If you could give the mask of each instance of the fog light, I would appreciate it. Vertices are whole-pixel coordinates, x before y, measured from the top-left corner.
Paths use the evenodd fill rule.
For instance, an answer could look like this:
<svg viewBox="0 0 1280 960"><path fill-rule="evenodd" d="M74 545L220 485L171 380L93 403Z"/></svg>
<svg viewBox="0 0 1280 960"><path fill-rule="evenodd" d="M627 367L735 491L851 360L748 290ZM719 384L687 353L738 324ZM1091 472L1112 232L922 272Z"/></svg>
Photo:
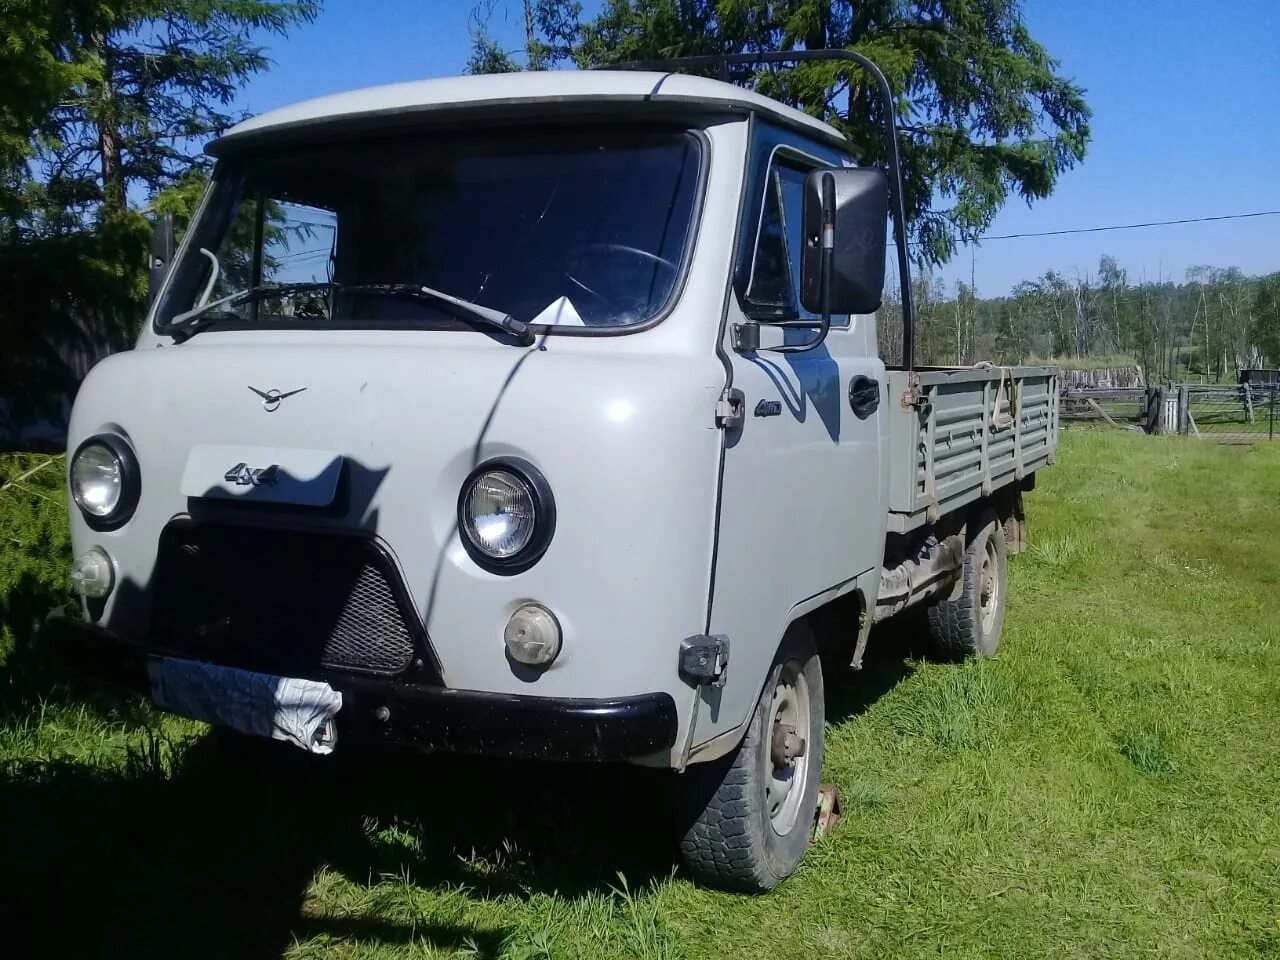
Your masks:
<svg viewBox="0 0 1280 960"><path fill-rule="evenodd" d="M549 610L537 603L527 603L520 606L512 615L504 631L504 639L510 656L519 663L531 666L544 666L550 664L558 654L561 644L561 631L557 620Z"/></svg>
<svg viewBox="0 0 1280 960"><path fill-rule="evenodd" d="M77 558L73 564L70 577L73 589L83 597L97 599L105 598L114 586L114 572L110 557L100 548L94 547Z"/></svg>

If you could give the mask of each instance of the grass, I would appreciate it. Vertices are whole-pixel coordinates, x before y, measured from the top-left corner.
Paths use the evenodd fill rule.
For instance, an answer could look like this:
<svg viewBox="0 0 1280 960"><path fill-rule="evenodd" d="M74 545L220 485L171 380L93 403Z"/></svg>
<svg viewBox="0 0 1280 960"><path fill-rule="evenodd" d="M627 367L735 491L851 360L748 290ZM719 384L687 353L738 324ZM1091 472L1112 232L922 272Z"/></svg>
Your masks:
<svg viewBox="0 0 1280 960"><path fill-rule="evenodd" d="M866 670L832 693L825 777L841 788L846 817L775 894L751 899L701 889L673 871L665 836L661 779L627 772L510 766L398 756L314 758L229 744L192 724L59 682L13 653L0 715L0 909L6 946L31 938L28 953L145 957L417 958L986 957L1253 957L1280 953L1280 446L1241 447L1082 429L1065 435L1059 461L1027 499L1034 548L1011 563L1010 605L1000 657L964 666L916 662L884 635Z"/></svg>

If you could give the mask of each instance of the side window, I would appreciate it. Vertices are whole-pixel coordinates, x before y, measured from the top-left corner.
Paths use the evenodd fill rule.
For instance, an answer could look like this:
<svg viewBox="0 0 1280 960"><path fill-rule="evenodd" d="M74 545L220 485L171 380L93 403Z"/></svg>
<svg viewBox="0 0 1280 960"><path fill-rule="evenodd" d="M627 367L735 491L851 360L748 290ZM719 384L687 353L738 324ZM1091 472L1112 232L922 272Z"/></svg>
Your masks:
<svg viewBox="0 0 1280 960"><path fill-rule="evenodd" d="M746 298L754 306L773 309L784 318L791 318L794 299L788 245L788 234L777 166L771 166L767 178L757 240Z"/></svg>
<svg viewBox="0 0 1280 960"><path fill-rule="evenodd" d="M262 281L275 283L322 282L332 280L334 254L337 248L338 218L334 211L298 202L269 199L266 204L262 241Z"/></svg>
<svg viewBox="0 0 1280 960"><path fill-rule="evenodd" d="M818 315L805 310L799 303L799 291L801 287L801 263L804 240L802 232L803 220L803 193L804 181L808 171L785 165L779 165L778 171L789 256L789 273L794 307L797 317L803 319L819 319Z"/></svg>
<svg viewBox="0 0 1280 960"><path fill-rule="evenodd" d="M211 299L225 297L260 283L324 282L331 279L332 255L336 245L337 217L333 211L296 202L266 198L262 211L262 224L257 223L262 196L240 203L233 221L217 252L220 271ZM263 309L271 309L273 304L268 302ZM260 253L260 261L255 261L255 253ZM253 275L256 268L261 275Z"/></svg>
<svg viewBox="0 0 1280 960"><path fill-rule="evenodd" d="M792 162L774 159L766 179L765 193L746 297L750 313L763 320L818 319L818 315L802 308L799 300L801 257L803 246L803 187L808 168ZM848 317L833 317L833 325L847 324Z"/></svg>

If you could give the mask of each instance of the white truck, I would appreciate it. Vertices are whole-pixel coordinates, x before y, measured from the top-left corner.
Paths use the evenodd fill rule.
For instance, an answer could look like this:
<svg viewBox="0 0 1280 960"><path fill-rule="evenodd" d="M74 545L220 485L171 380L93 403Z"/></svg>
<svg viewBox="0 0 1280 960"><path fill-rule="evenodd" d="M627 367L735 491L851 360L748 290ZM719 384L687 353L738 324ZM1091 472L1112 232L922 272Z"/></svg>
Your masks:
<svg viewBox="0 0 1280 960"><path fill-rule="evenodd" d="M375 741L501 757L623 762L671 768L682 860L698 879L730 889L765 891L795 870L810 839L823 759L824 679L818 652L858 666L873 622L920 604L935 640L956 655L991 655L999 642L1006 594L1006 556L1026 544L1021 495L1057 448L1057 373L1053 368L916 368L893 112L888 110L889 171L858 165L858 149L831 126L749 90L681 71L702 61L631 70L535 73L429 80L324 97L247 120L208 146L216 161L209 190L174 256L171 225L157 226L151 311L135 348L94 367L76 399L67 446L74 572L84 616L51 618L51 633L71 664L147 692L162 708L323 753ZM888 368L878 354L875 311L881 303L891 203L904 309L904 363ZM771 59L854 59L889 97L882 75L855 53L816 51Z"/></svg>

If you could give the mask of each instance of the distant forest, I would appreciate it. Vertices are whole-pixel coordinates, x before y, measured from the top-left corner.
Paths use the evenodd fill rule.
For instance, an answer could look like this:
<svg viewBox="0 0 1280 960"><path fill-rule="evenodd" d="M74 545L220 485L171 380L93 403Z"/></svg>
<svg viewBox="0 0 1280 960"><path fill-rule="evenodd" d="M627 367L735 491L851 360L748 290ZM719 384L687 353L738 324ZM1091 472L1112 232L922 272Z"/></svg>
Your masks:
<svg viewBox="0 0 1280 960"><path fill-rule="evenodd" d="M1131 278L1111 256L1103 255L1095 273L1071 276L1053 270L1018 284L1009 296L981 299L968 284L958 283L949 289L938 277L915 276L912 293L917 315L916 362L934 365L965 365L986 360L1011 364L1047 359L1073 368L1136 365L1148 383L1170 380L1234 381L1239 368L1280 367L1280 273L1250 277L1237 269L1200 266L1188 269L1182 282ZM900 301L894 280L879 323L882 355L890 361L901 356Z"/></svg>

